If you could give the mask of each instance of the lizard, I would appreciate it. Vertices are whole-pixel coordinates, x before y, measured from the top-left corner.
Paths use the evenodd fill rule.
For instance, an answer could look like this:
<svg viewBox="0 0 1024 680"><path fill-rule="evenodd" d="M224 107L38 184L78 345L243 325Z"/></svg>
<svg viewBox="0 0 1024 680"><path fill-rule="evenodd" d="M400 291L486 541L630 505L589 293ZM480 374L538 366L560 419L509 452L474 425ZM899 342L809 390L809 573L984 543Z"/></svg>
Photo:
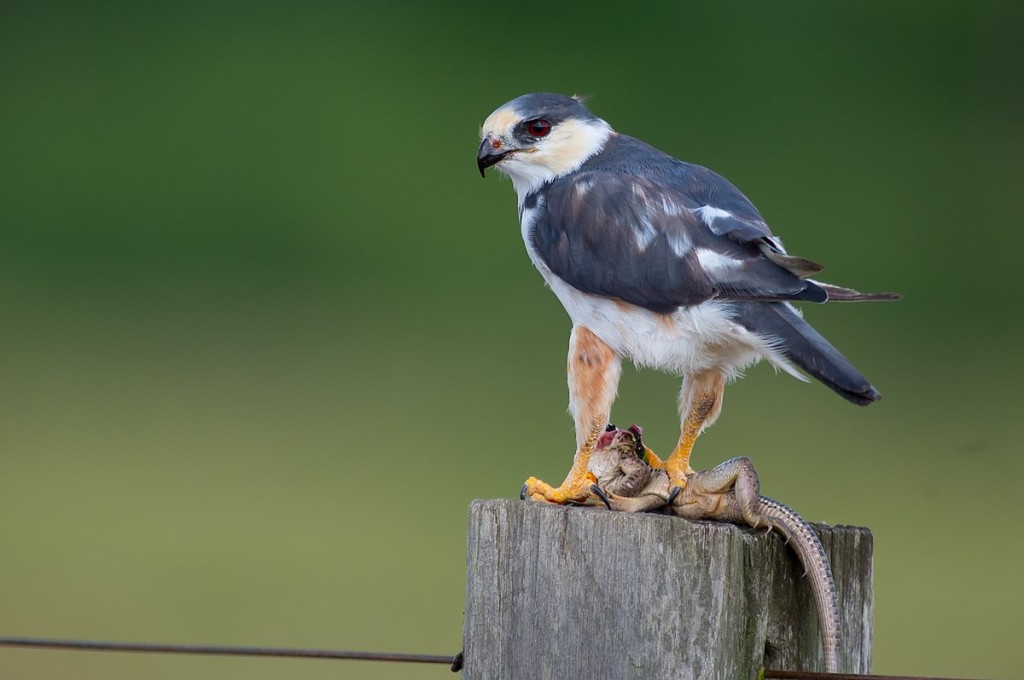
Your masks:
<svg viewBox="0 0 1024 680"><path fill-rule="evenodd" d="M708 470L688 473L685 486L672 488L668 474L662 469L650 465L647 460L655 460L653 453L643 444L641 427L634 425L625 431L609 424L598 442L587 468L597 482L590 487L593 503L602 502L608 509L629 512L660 511L689 519L723 521L777 530L797 554L809 578L817 610L827 673L839 672L839 625L838 602L832 571L820 540L807 522L788 506L760 495L759 480L750 458L744 457L733 458Z"/></svg>

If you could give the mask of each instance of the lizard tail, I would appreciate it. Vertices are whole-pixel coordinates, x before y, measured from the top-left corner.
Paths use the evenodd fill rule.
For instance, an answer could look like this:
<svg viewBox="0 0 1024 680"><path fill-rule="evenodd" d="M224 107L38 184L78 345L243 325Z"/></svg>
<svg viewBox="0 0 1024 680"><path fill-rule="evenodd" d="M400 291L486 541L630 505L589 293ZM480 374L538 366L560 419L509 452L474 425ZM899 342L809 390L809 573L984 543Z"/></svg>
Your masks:
<svg viewBox="0 0 1024 680"><path fill-rule="evenodd" d="M822 544L812 527L794 511L784 504L762 496L759 505L759 512L770 520L773 526L783 534L794 549L811 581L813 595L820 615L819 619L825 660L826 673L839 673L839 618L836 589L832 572Z"/></svg>

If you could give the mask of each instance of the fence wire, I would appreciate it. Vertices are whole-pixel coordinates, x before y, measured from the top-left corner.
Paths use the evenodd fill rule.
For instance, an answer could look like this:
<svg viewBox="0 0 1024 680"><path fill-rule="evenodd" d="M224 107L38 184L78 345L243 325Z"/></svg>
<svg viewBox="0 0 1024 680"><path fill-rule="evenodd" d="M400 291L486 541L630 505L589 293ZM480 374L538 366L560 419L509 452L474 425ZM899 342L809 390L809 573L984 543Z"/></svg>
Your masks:
<svg viewBox="0 0 1024 680"><path fill-rule="evenodd" d="M288 658L304 658L342 660L352 660L449 665L454 671L461 670L461 652L454 656L337 650L197 644L173 644L57 639L26 637L0 637L0 646L39 648L60 650L182 654L201 655L246 656Z"/></svg>
<svg viewBox="0 0 1024 680"><path fill-rule="evenodd" d="M211 655L350 660L447 665L453 673L463 670L463 652L452 656L379 652L268 647L192 644L171 644L58 639L27 637L0 637L0 647L22 647L60 650ZM917 676L829 673L806 671L764 670L763 680L970 680L965 678L942 678L930 676Z"/></svg>

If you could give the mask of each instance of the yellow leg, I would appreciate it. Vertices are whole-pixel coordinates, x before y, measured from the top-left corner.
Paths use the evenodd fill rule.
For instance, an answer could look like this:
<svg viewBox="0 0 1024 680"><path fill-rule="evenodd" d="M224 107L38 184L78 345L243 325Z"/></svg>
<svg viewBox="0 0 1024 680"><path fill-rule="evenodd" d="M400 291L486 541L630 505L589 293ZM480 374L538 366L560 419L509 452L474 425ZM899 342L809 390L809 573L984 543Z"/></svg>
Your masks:
<svg viewBox="0 0 1024 680"><path fill-rule="evenodd" d="M661 460L653 450L644 445L644 452L643 461L653 468L661 470L666 470L666 462Z"/></svg>
<svg viewBox="0 0 1024 680"><path fill-rule="evenodd" d="M586 327L576 326L572 330L567 366L570 406L576 429L577 448L573 464L565 479L559 487L554 487L534 477L528 478L523 488L523 497L552 503L583 502L590 496L589 486L597 480L587 471L591 455L608 422L621 371L621 363L616 353Z"/></svg>
<svg viewBox="0 0 1024 680"><path fill-rule="evenodd" d="M716 420L721 410L725 381L725 375L718 371L709 371L685 377L680 396L679 404L681 419L681 434L676 447L661 467L667 471L672 487L685 487L686 477L694 472L689 464L691 452L695 442L702 431Z"/></svg>
<svg viewBox="0 0 1024 680"><path fill-rule="evenodd" d="M598 481L596 477L588 471L589 460L604 426L601 425L588 437L584 445L578 450L572 466L565 479L559 487L555 487L534 477L528 478L523 488L523 496L532 500L560 504L571 502L584 502L591 497L590 486Z"/></svg>

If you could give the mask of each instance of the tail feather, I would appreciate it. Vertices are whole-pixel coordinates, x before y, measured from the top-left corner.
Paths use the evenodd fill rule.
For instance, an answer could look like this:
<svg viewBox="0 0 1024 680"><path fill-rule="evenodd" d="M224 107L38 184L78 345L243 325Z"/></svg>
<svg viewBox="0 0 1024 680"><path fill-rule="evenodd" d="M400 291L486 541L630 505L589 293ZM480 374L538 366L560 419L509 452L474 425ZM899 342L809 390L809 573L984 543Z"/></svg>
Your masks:
<svg viewBox="0 0 1024 680"><path fill-rule="evenodd" d="M749 330L772 340L782 355L846 399L860 405L866 405L880 399L881 395L849 361L819 333L815 330L788 304L779 302L736 302L738 312L735 320Z"/></svg>
<svg viewBox="0 0 1024 680"><path fill-rule="evenodd" d="M901 299L902 295L898 293L887 292L879 293L862 293L853 289L836 285L813 281L819 287L823 289L827 293L829 301L896 301Z"/></svg>

